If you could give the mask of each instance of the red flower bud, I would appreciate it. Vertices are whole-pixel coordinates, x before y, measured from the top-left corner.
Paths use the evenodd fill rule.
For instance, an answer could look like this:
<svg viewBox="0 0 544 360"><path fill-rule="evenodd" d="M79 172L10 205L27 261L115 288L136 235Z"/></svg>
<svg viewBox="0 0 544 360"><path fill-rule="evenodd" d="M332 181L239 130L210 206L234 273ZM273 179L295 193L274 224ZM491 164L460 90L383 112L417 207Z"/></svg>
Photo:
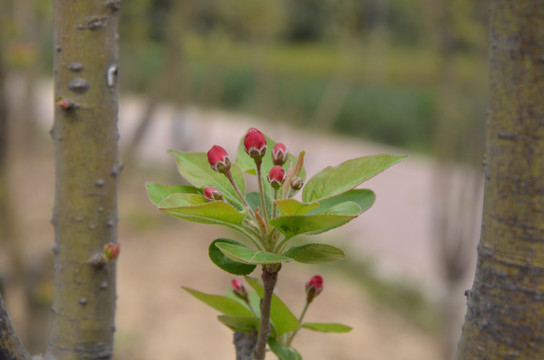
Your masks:
<svg viewBox="0 0 544 360"><path fill-rule="evenodd" d="M282 165L286 162L287 158L287 151L286 146L282 143L277 143L274 147L271 153L272 160L275 165Z"/></svg>
<svg viewBox="0 0 544 360"><path fill-rule="evenodd" d="M281 166L277 165L275 165L270 171L267 177L267 178L269 182L273 188L279 188L283 183L286 177L286 175L285 171Z"/></svg>
<svg viewBox="0 0 544 360"><path fill-rule="evenodd" d="M108 260L115 260L118 256L120 252L120 244L115 244L111 242L108 242L104 247L103 253Z"/></svg>
<svg viewBox="0 0 544 360"><path fill-rule="evenodd" d="M56 107L62 110L72 110L77 108L78 106L76 103L70 100L67 100L60 98L56 101Z"/></svg>
<svg viewBox="0 0 544 360"><path fill-rule="evenodd" d="M68 109L70 105L68 101L64 100L59 100L56 104L59 109L67 110Z"/></svg>
<svg viewBox="0 0 544 360"><path fill-rule="evenodd" d="M295 177L291 179L290 185L293 190L300 190L303 186L304 182L302 178L300 177Z"/></svg>
<svg viewBox="0 0 544 360"><path fill-rule="evenodd" d="M235 295L247 302L249 301L247 291L241 281L237 279L233 279L232 282L232 290Z"/></svg>
<svg viewBox="0 0 544 360"><path fill-rule="evenodd" d="M204 197L208 200L222 200L223 197L221 193L217 188L213 187L206 187L203 191L203 193Z"/></svg>
<svg viewBox="0 0 544 360"><path fill-rule="evenodd" d="M228 154L226 150L220 146L215 145L207 152L208 161L212 169L218 172L222 173L226 173L230 170L231 164Z"/></svg>
<svg viewBox="0 0 544 360"><path fill-rule="evenodd" d="M320 294L323 289L323 278L319 275L314 275L310 280L305 286L307 297L307 302L310 303L316 296Z"/></svg>
<svg viewBox="0 0 544 360"><path fill-rule="evenodd" d="M244 139L244 147L249 156L256 160L260 160L264 156L266 152L267 145L265 136L256 128L253 128L249 130Z"/></svg>

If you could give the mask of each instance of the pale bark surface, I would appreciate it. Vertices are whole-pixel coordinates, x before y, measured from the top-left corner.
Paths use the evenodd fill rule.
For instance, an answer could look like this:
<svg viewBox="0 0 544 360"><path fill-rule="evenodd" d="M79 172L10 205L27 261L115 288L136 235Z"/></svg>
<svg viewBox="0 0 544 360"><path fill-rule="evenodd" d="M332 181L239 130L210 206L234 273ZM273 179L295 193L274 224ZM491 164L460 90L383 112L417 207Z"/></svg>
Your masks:
<svg viewBox="0 0 544 360"><path fill-rule="evenodd" d="M544 103L541 98L544 91L544 0L493 0L492 5L490 44L490 95L485 173L486 179L482 234L478 249L478 263L473 287L468 293L468 308L456 359L544 359L544 253Z"/></svg>
<svg viewBox="0 0 544 360"><path fill-rule="evenodd" d="M114 260L102 264L92 259L99 259L107 242L116 242L117 232L117 188L120 165L118 158L117 99L117 24L116 13L121 2L100 0L84 1L56 0L55 5L54 68L56 102L61 98L71 104L68 109L56 108L53 128L51 132L54 145L56 169L56 195L52 221L55 228L55 243L54 288L51 335L46 354L47 359L111 359L113 355L113 342L116 289L115 278L116 268Z"/></svg>

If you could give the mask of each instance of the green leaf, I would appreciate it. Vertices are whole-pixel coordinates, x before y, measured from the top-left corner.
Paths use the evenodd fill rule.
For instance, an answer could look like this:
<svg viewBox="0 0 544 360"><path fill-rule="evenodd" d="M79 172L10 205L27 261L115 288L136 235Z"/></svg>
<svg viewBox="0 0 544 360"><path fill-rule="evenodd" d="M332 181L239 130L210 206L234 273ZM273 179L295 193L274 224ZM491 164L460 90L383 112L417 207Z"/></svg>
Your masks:
<svg viewBox="0 0 544 360"><path fill-rule="evenodd" d="M353 189L339 195L326 199L320 201L318 207L310 211L309 214L321 213L325 212L329 209L341 203L349 201L357 203L361 209L361 213L367 210L372 206L374 202L376 197L373 191L366 189Z"/></svg>
<svg viewBox="0 0 544 360"><path fill-rule="evenodd" d="M189 182L198 188L204 188L208 186L212 186L217 188L223 194L224 198L242 208L243 204L230 182L224 174L214 171L209 165L206 153L192 152L185 153L169 150L169 153L175 155L179 173ZM230 171L234 180L242 194L245 194L245 185L243 175L236 163L232 163Z"/></svg>
<svg viewBox="0 0 544 360"><path fill-rule="evenodd" d="M238 262L231 259L227 257L216 247L216 243L218 242L234 244L239 246L243 246L243 244L229 239L220 238L215 240L210 244L209 249L209 256L212 262L225 271L232 274L239 275L248 275L255 269L256 265L251 265Z"/></svg>
<svg viewBox="0 0 544 360"><path fill-rule="evenodd" d="M185 287L182 288L199 300L223 314L233 316L251 316L251 312L245 307L236 301L232 299L225 296L207 294L196 290Z"/></svg>
<svg viewBox="0 0 544 360"><path fill-rule="evenodd" d="M177 185L169 186L162 185L155 183L151 182L147 182L145 185L149 199L156 205L159 203L171 194L180 193L201 194L200 190L192 186Z"/></svg>
<svg viewBox="0 0 544 360"><path fill-rule="evenodd" d="M348 222L360 214L360 208L356 203L350 202L346 202L327 209L326 213L310 215L281 216L270 220L270 224L280 231L288 239L294 236L305 233L315 234L327 231L342 225Z"/></svg>
<svg viewBox="0 0 544 360"><path fill-rule="evenodd" d="M296 349L292 348L285 347L278 342L275 337L270 336L268 342L269 346L273 353L277 356L279 360L302 360L302 356L298 353Z"/></svg>
<svg viewBox="0 0 544 360"><path fill-rule="evenodd" d="M277 295L273 294L271 304L271 319L277 332L278 336L280 336L286 333L293 331L297 328L299 323L298 320L281 299ZM259 283L256 278L252 278L245 276L246 281L255 291L261 298L264 294L264 289Z"/></svg>
<svg viewBox="0 0 544 360"><path fill-rule="evenodd" d="M237 210L229 203L222 201L208 201L203 196L194 194L172 194L158 204L160 210L172 216L186 220L200 223L211 224L216 224L234 227L239 227L246 215Z"/></svg>
<svg viewBox="0 0 544 360"><path fill-rule="evenodd" d="M247 194L246 195L246 199L248 203L255 212L257 208L257 207L261 208L261 204L260 195L258 192L251 192ZM269 215L272 211L272 202L271 198L268 193L265 192L265 204L267 208L267 212Z"/></svg>
<svg viewBox="0 0 544 360"><path fill-rule="evenodd" d="M230 288L226 293L226 296L236 301L241 304L249 310L252 311L252 314L257 317L260 317L260 298L256 293L252 291L248 292L249 302L251 304L248 304L242 299L236 295L234 293Z"/></svg>
<svg viewBox="0 0 544 360"><path fill-rule="evenodd" d="M335 323L303 323L302 328L308 329L314 331L328 333L332 332L335 333L344 333L348 332L352 330L352 327L341 324Z"/></svg>
<svg viewBox="0 0 544 360"><path fill-rule="evenodd" d="M280 255L257 250L251 249L244 246L225 242L218 242L214 244L225 256L233 260L241 263L254 265L261 264L275 264L280 263L283 261L289 261L293 259Z"/></svg>
<svg viewBox="0 0 544 360"><path fill-rule="evenodd" d="M296 246L289 249L284 255L292 258L298 262L312 264L316 264L333 262L345 258L345 254L341 249L325 244L305 244L307 245Z"/></svg>
<svg viewBox="0 0 544 360"><path fill-rule="evenodd" d="M329 166L309 179L303 189L302 199L305 203L309 203L332 197L343 193L354 188L363 182L368 180L393 165L403 160L407 156L400 156L383 154L381 155L367 156L354 159L348 160L335 167Z"/></svg>
<svg viewBox="0 0 544 360"><path fill-rule="evenodd" d="M280 212L281 216L303 215L317 208L320 204L316 202L315 203L307 204L302 203L294 199L285 199L283 200L277 200L275 201Z"/></svg>
<svg viewBox="0 0 544 360"><path fill-rule="evenodd" d="M225 325L235 332L249 333L253 330L258 330L260 323L259 319L255 317L251 316L239 317L241 316L226 316L218 316L218 320Z"/></svg>

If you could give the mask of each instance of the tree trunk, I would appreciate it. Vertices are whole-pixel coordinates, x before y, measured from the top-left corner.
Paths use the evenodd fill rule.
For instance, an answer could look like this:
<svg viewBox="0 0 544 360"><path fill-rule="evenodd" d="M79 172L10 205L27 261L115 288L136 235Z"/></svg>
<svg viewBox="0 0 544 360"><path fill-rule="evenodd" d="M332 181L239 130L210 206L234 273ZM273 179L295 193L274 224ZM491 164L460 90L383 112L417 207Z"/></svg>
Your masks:
<svg viewBox="0 0 544 360"><path fill-rule="evenodd" d="M85 1L55 0L54 62L56 110L54 124L51 132L54 145L56 169L56 194L52 221L55 228L55 243L54 288L51 335L46 353L47 359L111 359L113 355L113 342L116 289L115 278L116 270L115 261L106 261L102 258L104 244L117 241L117 188L119 171L117 115L118 111L117 60L117 11L120 5L120 0L91 0Z"/></svg>
<svg viewBox="0 0 544 360"><path fill-rule="evenodd" d="M544 194L542 182L544 177L544 104L541 97L544 92L544 26L544 0L493 0L491 12L490 55L490 96L488 122L485 194L482 233L478 249L477 269L472 289L467 293L468 305L463 331L458 348L457 359L544 359L544 245Z"/></svg>
<svg viewBox="0 0 544 360"><path fill-rule="evenodd" d="M0 297L0 359L21 360L31 360L29 355L21 343L10 320L1 296Z"/></svg>

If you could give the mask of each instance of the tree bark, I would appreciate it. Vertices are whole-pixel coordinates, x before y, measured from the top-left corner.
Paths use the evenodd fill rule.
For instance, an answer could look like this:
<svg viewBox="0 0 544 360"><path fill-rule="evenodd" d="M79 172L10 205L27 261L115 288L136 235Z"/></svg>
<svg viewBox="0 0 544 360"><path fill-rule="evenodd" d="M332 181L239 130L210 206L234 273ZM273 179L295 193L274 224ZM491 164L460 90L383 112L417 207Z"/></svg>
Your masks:
<svg viewBox="0 0 544 360"><path fill-rule="evenodd" d="M1 296L0 297L0 359L26 360L30 360L30 357L26 350L21 343L11 322Z"/></svg>
<svg viewBox="0 0 544 360"><path fill-rule="evenodd" d="M544 142L544 103L542 99L544 88L544 0L493 0L491 4L490 61L490 95L488 117L487 150L485 170L486 179L482 233L478 249L477 269L472 289L467 294L467 311L456 359L544 359L544 249Z"/></svg>
<svg viewBox="0 0 544 360"><path fill-rule="evenodd" d="M56 0L54 7L55 24L54 47L55 98L57 102L54 124L51 133L54 145L56 169L55 202L52 221L55 228L55 240L54 289L51 334L45 357L52 360L73 359L111 359L113 355L113 342L116 289L115 278L116 270L115 261L101 261L104 245L117 240L117 188L119 171L117 114L118 109L117 62L117 11L120 5L120 0L92 0L84 1Z"/></svg>

